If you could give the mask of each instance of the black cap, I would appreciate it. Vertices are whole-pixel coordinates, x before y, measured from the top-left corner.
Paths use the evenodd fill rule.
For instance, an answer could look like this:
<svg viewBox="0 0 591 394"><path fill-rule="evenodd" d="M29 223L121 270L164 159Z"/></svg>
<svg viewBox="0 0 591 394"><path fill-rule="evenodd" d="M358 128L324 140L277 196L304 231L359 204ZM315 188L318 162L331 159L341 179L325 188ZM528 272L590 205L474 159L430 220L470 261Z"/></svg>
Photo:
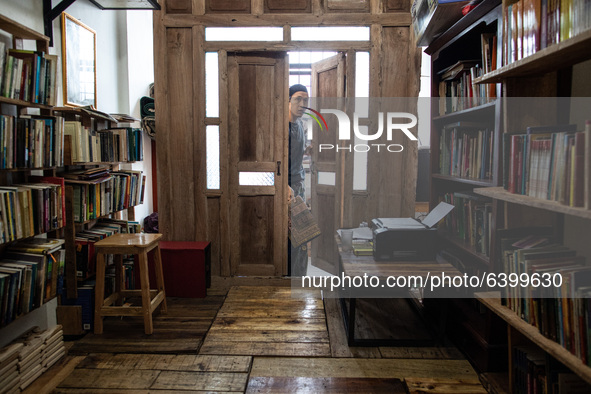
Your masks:
<svg viewBox="0 0 591 394"><path fill-rule="evenodd" d="M300 84L294 84L296 85L292 85L289 89L289 98L290 98L297 92L306 92L304 93L308 94L307 88L304 85Z"/></svg>

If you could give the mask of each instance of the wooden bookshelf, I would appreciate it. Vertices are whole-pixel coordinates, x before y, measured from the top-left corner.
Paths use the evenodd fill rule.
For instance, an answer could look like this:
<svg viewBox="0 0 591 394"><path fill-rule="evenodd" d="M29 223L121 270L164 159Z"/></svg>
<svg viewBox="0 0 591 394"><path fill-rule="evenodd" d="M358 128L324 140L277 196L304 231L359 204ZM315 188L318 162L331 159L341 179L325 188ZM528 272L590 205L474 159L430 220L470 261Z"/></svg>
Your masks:
<svg viewBox="0 0 591 394"><path fill-rule="evenodd" d="M581 33L576 36L541 50L532 55L499 68L481 77L474 80L474 83L491 83L502 82L505 78L522 77L527 77L533 75L537 75L564 68L591 58L591 29Z"/></svg>
<svg viewBox="0 0 591 394"><path fill-rule="evenodd" d="M489 197L511 203L533 207L553 212L575 216L586 219L591 219L591 210L579 207L571 207L555 201L546 200L535 198L529 196L511 193L506 190L502 187L492 187L488 188L478 188L474 189L474 192L483 196Z"/></svg>
<svg viewBox="0 0 591 394"><path fill-rule="evenodd" d="M501 304L499 292L486 292L484 293L475 293L475 297L484 305L501 318L512 328L516 330L543 350L562 363L569 369L587 382L591 384L591 367L584 364L580 359L556 342L546 337L539 332L537 328L522 320L515 312Z"/></svg>

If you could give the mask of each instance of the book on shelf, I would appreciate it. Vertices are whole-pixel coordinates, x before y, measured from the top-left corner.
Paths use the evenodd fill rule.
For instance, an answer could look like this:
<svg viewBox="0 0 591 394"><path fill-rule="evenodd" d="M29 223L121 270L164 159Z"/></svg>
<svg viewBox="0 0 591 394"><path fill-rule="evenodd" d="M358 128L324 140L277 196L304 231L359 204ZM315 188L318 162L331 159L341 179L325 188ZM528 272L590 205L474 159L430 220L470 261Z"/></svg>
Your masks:
<svg viewBox="0 0 591 394"><path fill-rule="evenodd" d="M443 175L447 175L465 178L484 179L492 179L493 156L494 140L494 132L484 124L465 122L457 122L443 127L440 138L439 173Z"/></svg>
<svg viewBox="0 0 591 394"><path fill-rule="evenodd" d="M441 229L456 238L463 241L477 252L485 256L490 256L490 248L492 228L492 203L488 198L480 196L470 191L447 193L442 196L441 200L455 206L455 208L445 219Z"/></svg>
<svg viewBox="0 0 591 394"><path fill-rule="evenodd" d="M114 128L95 131L88 127L83 126L81 122L77 121L66 121L64 125L65 127L65 135L69 137L71 149L71 162L76 163L122 162L131 162L143 160L143 139L141 129L133 128Z"/></svg>
<svg viewBox="0 0 591 394"><path fill-rule="evenodd" d="M503 185L505 189L512 193L525 195L541 199L555 201L574 207L584 207L591 191L587 189L589 168L585 165L587 158L591 153L586 150L586 135L591 133L576 131L576 125L557 125L553 126L533 127L527 128L527 133L518 134L506 133L503 138L503 164L504 172Z"/></svg>
<svg viewBox="0 0 591 394"><path fill-rule="evenodd" d="M482 60L461 60L450 66L440 71L438 90L439 102L439 115L441 116L455 112L479 106L490 102L496 98L496 87L494 84L480 85L474 83L475 79L482 76L485 71L481 64Z"/></svg>
<svg viewBox="0 0 591 394"><path fill-rule="evenodd" d="M63 265L65 257L65 250L60 247L64 244L63 240L32 238L9 246L4 256L0 262L0 325L6 325L18 317L25 314L42 305L57 294L57 286L58 276L63 274Z"/></svg>
<svg viewBox="0 0 591 394"><path fill-rule="evenodd" d="M518 60L532 55L541 50L569 39L591 28L591 6L588 1L578 0L520 0L512 3L504 3L503 14L503 65L507 65Z"/></svg>
<svg viewBox="0 0 591 394"><path fill-rule="evenodd" d="M25 101L37 104L51 105L55 105L56 95L56 88L57 68L58 56L46 54L44 52L18 49L8 49L0 48L3 53L3 62L0 92L2 96L13 99Z"/></svg>
<svg viewBox="0 0 591 394"><path fill-rule="evenodd" d="M521 279L526 277L533 279L524 286L509 286L502 289L502 303L511 309L527 322L538 329L541 334L558 343L589 366L589 342L591 334L589 316L591 305L591 267L585 265L585 257L577 255L575 250L553 242L548 230L540 228L525 236L532 229L521 229L521 239L517 229L499 231L500 256L502 261L502 271L510 277ZM534 278L540 279L540 285L534 285ZM541 285L542 281L547 281L552 285Z"/></svg>
<svg viewBox="0 0 591 394"><path fill-rule="evenodd" d="M0 168L6 169L19 168L39 168L63 165L63 117L31 115L24 114L16 117L0 114Z"/></svg>
<svg viewBox="0 0 591 394"><path fill-rule="evenodd" d="M75 222L83 222L101 217L111 213L123 210L140 204L142 192L144 193L145 185L141 171L128 170L110 171L103 168L92 173L85 170L64 175L66 183L73 187L73 213Z"/></svg>

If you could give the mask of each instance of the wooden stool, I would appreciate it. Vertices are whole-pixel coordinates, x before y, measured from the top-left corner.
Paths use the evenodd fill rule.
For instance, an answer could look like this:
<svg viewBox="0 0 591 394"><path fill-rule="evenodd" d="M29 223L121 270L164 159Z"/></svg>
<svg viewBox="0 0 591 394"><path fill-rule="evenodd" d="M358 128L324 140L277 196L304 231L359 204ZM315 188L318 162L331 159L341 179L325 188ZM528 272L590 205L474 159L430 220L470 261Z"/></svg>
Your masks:
<svg viewBox="0 0 591 394"><path fill-rule="evenodd" d="M162 234L116 234L95 243L95 248L97 260L96 265L95 310L94 333L101 334L103 330L103 316L144 316L145 334L153 334L152 314L158 305L162 304L161 309L162 314L167 312L162 265L159 244ZM138 254L140 283L141 290L125 290L125 285L122 254ZM114 254L116 263L115 292L105 299L104 294L105 266L105 254ZM157 288L156 290L150 290L147 253L155 248L154 258ZM142 296L142 307L115 306L115 302L120 305L123 297Z"/></svg>

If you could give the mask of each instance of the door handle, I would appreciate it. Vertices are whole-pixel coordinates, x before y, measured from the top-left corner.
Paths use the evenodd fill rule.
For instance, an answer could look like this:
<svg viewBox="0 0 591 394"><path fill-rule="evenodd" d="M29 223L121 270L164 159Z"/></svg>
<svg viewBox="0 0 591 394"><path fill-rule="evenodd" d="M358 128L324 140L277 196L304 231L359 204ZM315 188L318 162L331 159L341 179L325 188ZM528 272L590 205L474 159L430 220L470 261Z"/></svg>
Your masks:
<svg viewBox="0 0 591 394"><path fill-rule="evenodd" d="M277 176L281 176L281 161L277 161Z"/></svg>

